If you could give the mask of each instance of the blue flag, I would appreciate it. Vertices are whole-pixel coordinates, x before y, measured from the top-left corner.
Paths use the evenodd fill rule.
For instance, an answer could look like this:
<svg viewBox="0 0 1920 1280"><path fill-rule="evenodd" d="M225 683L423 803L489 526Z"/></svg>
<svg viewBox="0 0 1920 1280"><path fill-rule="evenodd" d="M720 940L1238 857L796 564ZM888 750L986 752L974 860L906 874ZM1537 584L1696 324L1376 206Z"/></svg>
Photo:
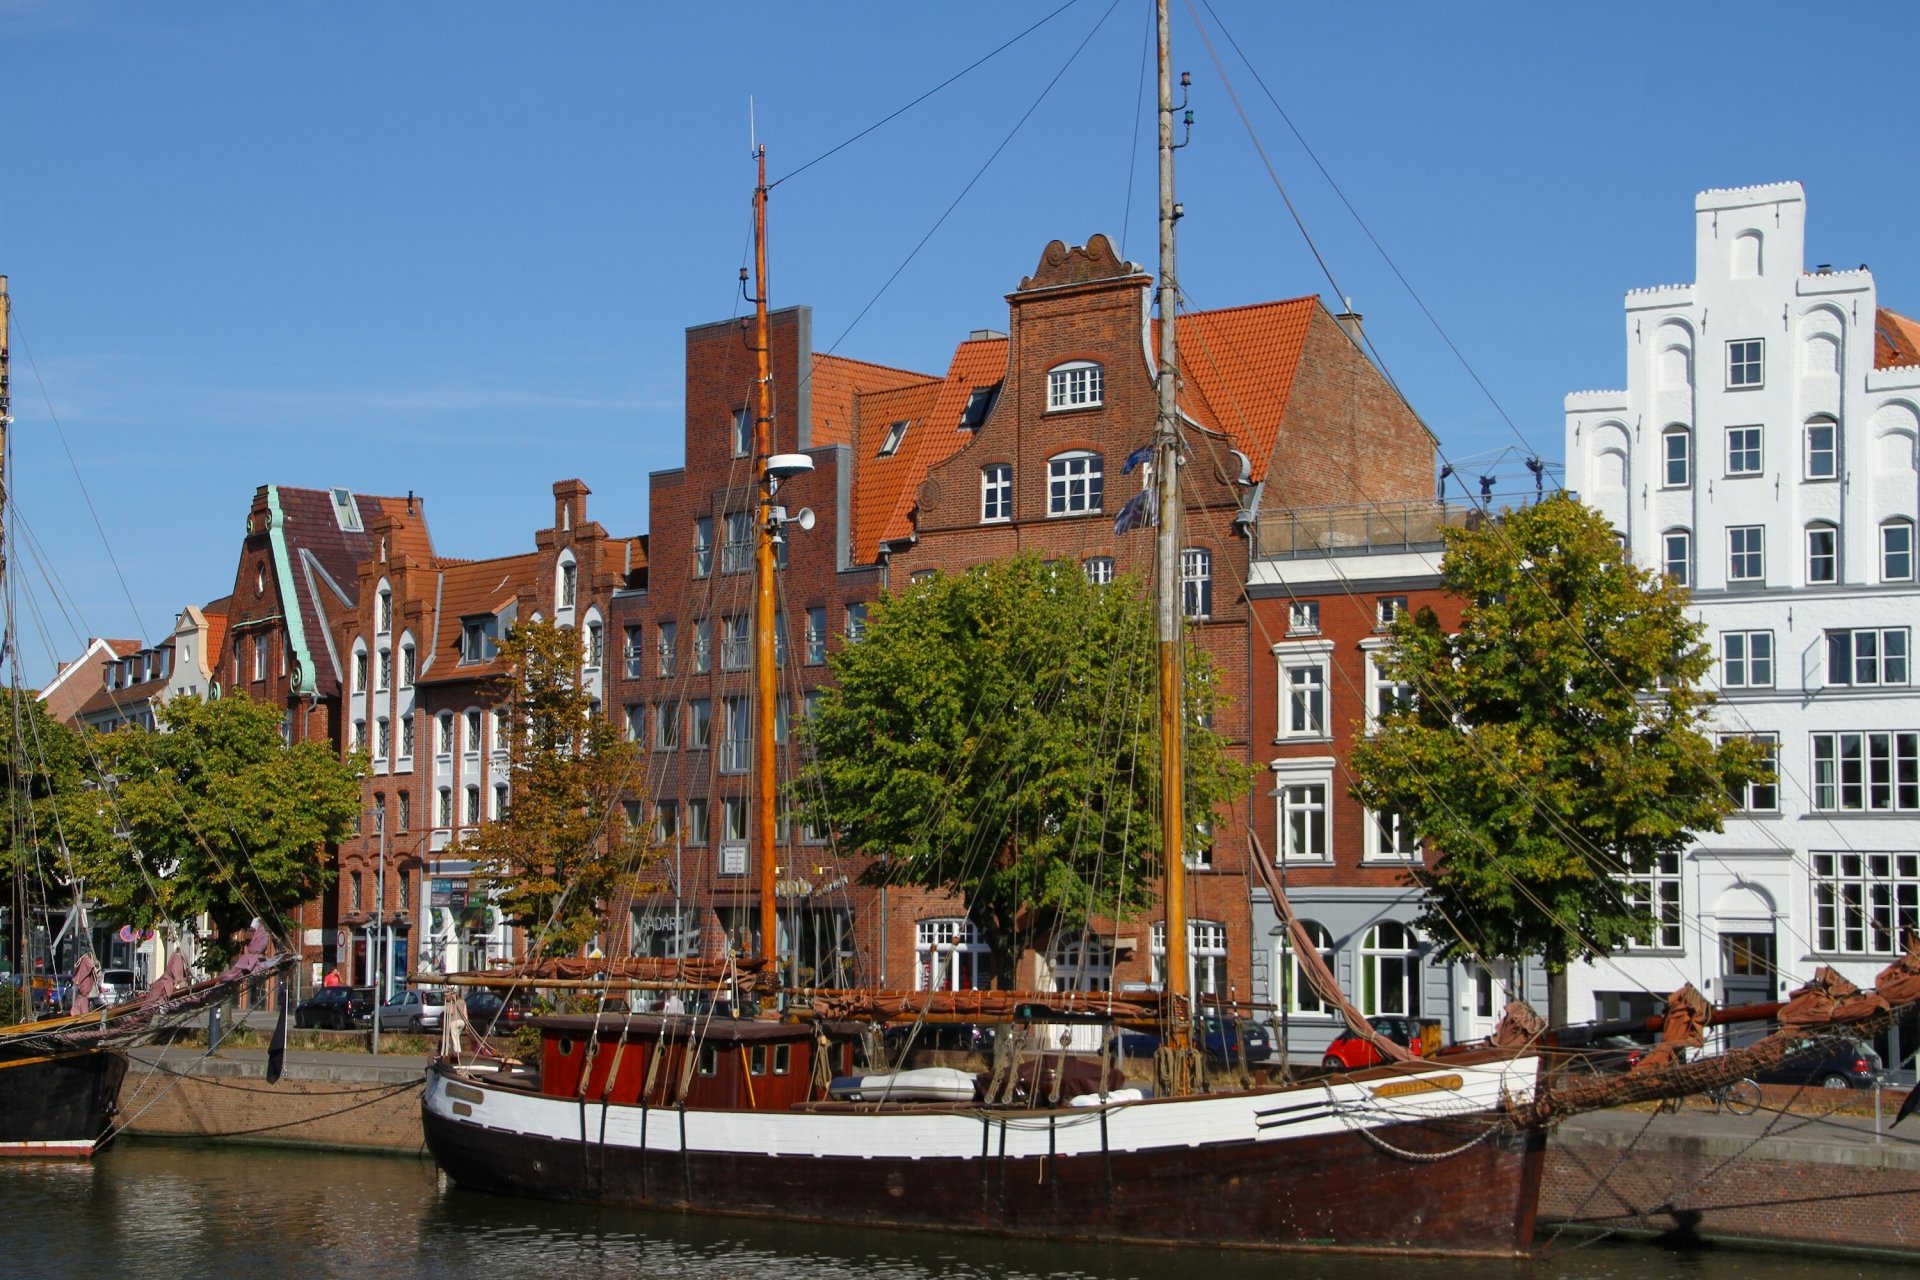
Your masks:
<svg viewBox="0 0 1920 1280"><path fill-rule="evenodd" d="M1137 449L1127 456L1123 464L1122 475L1130 474L1138 466L1150 461L1153 453L1153 445L1146 445Z"/></svg>
<svg viewBox="0 0 1920 1280"><path fill-rule="evenodd" d="M1157 524L1157 497L1155 491L1148 489L1136 494L1125 503L1115 519L1114 530L1117 535L1142 526L1152 526Z"/></svg>

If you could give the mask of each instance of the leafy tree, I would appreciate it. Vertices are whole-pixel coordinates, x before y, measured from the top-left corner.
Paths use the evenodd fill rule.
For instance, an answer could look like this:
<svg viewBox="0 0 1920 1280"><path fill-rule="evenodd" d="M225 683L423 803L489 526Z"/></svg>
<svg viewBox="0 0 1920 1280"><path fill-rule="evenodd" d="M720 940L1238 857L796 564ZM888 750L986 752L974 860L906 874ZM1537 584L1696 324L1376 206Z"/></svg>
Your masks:
<svg viewBox="0 0 1920 1280"><path fill-rule="evenodd" d="M13 696L0 713L0 787L7 795L9 831L0 848L0 875L11 881L16 870L22 871L32 901L49 904L72 899L72 884L95 859L113 848L110 823L105 820L92 781L98 774L85 734L49 716L42 702L24 691L9 689ZM9 938L14 963L24 963L19 936Z"/></svg>
<svg viewBox="0 0 1920 1280"><path fill-rule="evenodd" d="M214 964L225 962L233 939L257 917L284 933L294 909L317 896L334 879L326 848L352 831L359 810L363 759L343 761L322 741L287 746L281 737L282 709L236 694L213 701L178 696L158 712L165 733L125 727L100 739L100 755L110 771L112 786L95 794L94 812L118 836L103 847L75 853L91 895L119 919L143 927L170 921L191 929L204 913L211 925L203 948Z"/></svg>
<svg viewBox="0 0 1920 1280"><path fill-rule="evenodd" d="M659 857L643 831L626 822L620 800L640 782L637 749L604 717L594 714L590 696L578 683L583 650L577 632L544 620L514 626L499 645L509 674L503 684L509 711L510 807L502 820L482 826L457 843L458 855L472 858L484 868L481 881L505 914L527 931L532 950L544 957L575 955L602 931L605 914L655 887L644 880Z"/></svg>
<svg viewBox="0 0 1920 1280"><path fill-rule="evenodd" d="M1664 576L1633 567L1604 518L1570 497L1554 497L1471 530L1447 530L1441 585L1464 603L1460 627L1448 632L1429 608L1396 620L1384 674L1414 689L1412 702L1384 716L1379 731L1352 751L1353 795L1372 810L1398 813L1423 835L1432 860L1410 874L1426 892L1423 925L1446 953L1515 960L1541 955L1552 977L1550 1020L1565 1021L1566 965L1650 936L1656 920L1632 895L1627 878L1688 847L1697 832L1718 830L1732 806L1729 790L1768 776L1762 749L1741 738L1715 744L1700 728L1713 696L1698 685L1711 662L1700 625L1687 617L1688 592Z"/></svg>
<svg viewBox="0 0 1920 1280"><path fill-rule="evenodd" d="M803 730L817 757L802 804L812 821L837 827L846 842L873 858L863 877L869 883L908 883L957 893L990 948L997 981L1011 986L1022 943L1098 915L1128 918L1157 901L1160 845L1155 643L1150 612L1131 578L1096 586L1072 563L1048 565L1029 555L930 580L877 604L866 637L833 656L835 683ZM1219 807L1245 792L1252 773L1208 726L1219 699L1209 662L1196 652L1187 667L1188 847L1204 840Z"/></svg>

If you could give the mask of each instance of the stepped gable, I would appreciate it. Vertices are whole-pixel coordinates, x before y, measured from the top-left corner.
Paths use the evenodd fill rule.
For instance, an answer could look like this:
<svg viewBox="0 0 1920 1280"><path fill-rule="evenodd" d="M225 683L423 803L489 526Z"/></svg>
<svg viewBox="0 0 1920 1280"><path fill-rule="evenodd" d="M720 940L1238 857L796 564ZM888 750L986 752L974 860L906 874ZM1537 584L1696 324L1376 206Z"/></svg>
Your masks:
<svg viewBox="0 0 1920 1280"><path fill-rule="evenodd" d="M463 662L461 650L463 619L486 614L498 618L500 635L517 619L521 599L534 599L542 554L530 552L503 557L468 561L443 560L439 562L438 601L434 618L429 660L424 661L416 682L422 685L502 675L506 667L497 659L480 662Z"/></svg>
<svg viewBox="0 0 1920 1280"><path fill-rule="evenodd" d="M833 355L815 355L812 362L811 406L812 416L806 447L811 448L851 443L856 429L856 402L862 395L938 383L938 379L930 375ZM798 447L793 439L775 439L775 452L786 452Z"/></svg>
<svg viewBox="0 0 1920 1280"><path fill-rule="evenodd" d="M1920 365L1920 323L1883 307L1876 312L1874 368L1879 369Z"/></svg>
<svg viewBox="0 0 1920 1280"><path fill-rule="evenodd" d="M1317 297L1306 296L1286 300L1182 314L1177 323L1182 412L1201 425L1226 435L1250 461L1252 482L1262 482L1272 457L1315 315L1323 309ZM1158 320L1153 325L1154 351L1158 352Z"/></svg>
<svg viewBox="0 0 1920 1280"><path fill-rule="evenodd" d="M390 509L404 510L407 499L350 494L356 513L345 521L337 515L334 491L275 486L284 522L283 531L293 579L291 584L308 652L315 656L311 692L325 699L341 693L341 667L331 636L333 623L357 606L358 566L371 555L372 540L368 530L373 519Z"/></svg>
<svg viewBox="0 0 1920 1280"><path fill-rule="evenodd" d="M1007 374L1009 342L1007 338L970 339L957 347L945 379L915 391L926 398L916 414L889 412L879 401L861 403L862 435L858 455L855 508L854 555L857 561L872 562L887 543L913 535L913 512L919 489L931 469L971 443L980 424L962 425L974 390L1001 387ZM892 459L874 458L892 421L914 416L900 450Z"/></svg>

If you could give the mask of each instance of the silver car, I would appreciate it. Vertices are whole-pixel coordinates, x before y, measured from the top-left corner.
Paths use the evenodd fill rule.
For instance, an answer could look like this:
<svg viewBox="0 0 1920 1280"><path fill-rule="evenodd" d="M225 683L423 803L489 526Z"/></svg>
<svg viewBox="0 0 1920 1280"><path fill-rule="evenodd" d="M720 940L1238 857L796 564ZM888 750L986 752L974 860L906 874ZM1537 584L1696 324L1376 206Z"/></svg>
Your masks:
<svg viewBox="0 0 1920 1280"><path fill-rule="evenodd" d="M445 997L441 991L407 990L398 994L380 1007L378 1012L379 1026L382 1031L403 1030L413 1031L436 1030L441 1026Z"/></svg>

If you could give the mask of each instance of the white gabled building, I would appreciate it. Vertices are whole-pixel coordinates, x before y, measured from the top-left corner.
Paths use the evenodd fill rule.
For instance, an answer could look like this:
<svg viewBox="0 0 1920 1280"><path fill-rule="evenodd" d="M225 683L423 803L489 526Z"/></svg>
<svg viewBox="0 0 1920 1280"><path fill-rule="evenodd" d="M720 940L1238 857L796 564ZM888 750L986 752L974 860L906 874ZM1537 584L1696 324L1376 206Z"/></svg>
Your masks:
<svg viewBox="0 0 1920 1280"><path fill-rule="evenodd" d="M1871 272L1804 266L1805 196L1798 182L1700 193L1696 196L1696 281L1631 292L1624 302L1628 389L1566 396L1567 484L1614 523L1636 561L1686 580L1715 655L1716 730L1767 736L1777 743L1778 783L1747 794L1742 811L1649 883L1663 922L1654 942L1574 972L1573 1013L1622 1014L1690 980L1718 1004L1778 997L1827 963L1864 987L1920 924L1920 685L1915 682L1916 516L1920 514L1920 324L1880 308ZM1890 1048L1903 1061L1920 1043L1911 1024Z"/></svg>

